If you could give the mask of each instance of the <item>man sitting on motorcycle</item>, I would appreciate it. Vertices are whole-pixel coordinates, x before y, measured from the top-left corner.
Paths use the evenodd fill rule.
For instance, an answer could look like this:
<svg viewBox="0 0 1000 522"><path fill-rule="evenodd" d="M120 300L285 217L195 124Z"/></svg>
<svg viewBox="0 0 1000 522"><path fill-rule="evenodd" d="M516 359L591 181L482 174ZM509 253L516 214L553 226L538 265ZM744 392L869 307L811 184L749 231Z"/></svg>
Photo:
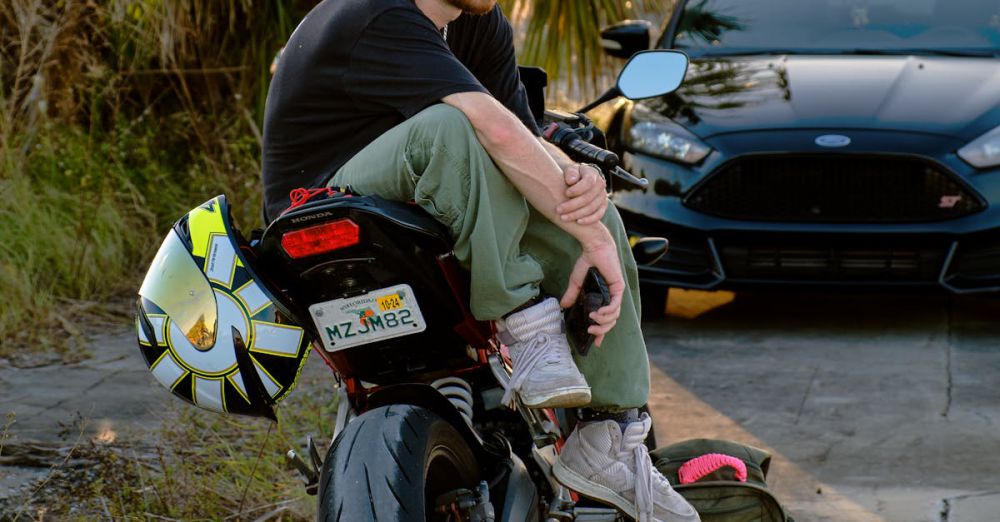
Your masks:
<svg viewBox="0 0 1000 522"><path fill-rule="evenodd" d="M512 359L513 373L507 398L515 391L527 407L581 407L581 422L568 439L554 469L555 477L573 490L614 505L640 520L698 520L693 509L652 466L643 444L652 421L636 409L647 402L649 383L648 360L641 332L637 272L620 216L607 199L598 169L574 163L558 149L540 140L515 63L511 26L493 0L325 0L309 13L289 40L270 86L265 114L263 172L267 213L271 220L289 205L288 192L295 187L336 186L399 201L413 201L450 229L456 257L471 273L471 311L478 320L495 320ZM595 267L607 281L612 301L591 316L596 323L588 329L599 347L575 362L565 335L561 309L575 302L588 268Z"/></svg>

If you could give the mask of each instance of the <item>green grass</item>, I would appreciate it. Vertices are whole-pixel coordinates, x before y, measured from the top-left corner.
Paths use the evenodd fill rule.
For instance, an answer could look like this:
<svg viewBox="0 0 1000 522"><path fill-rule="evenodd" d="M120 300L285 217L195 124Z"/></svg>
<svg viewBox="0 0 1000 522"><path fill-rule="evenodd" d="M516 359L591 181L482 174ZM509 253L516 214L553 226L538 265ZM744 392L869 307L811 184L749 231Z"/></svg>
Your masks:
<svg viewBox="0 0 1000 522"><path fill-rule="evenodd" d="M116 316L125 314L123 296L134 295L144 269L174 220L215 194L226 193L234 203L237 222L250 226L257 225L260 205L257 169L257 146L250 133L240 129L237 119L226 149L228 165L206 155L168 148L154 125L143 123L117 126L110 132L88 133L71 126L54 125L39 131L32 142L19 138L14 145L0 151L5 174L0 181L0 292L4 305L0 310L0 357L8 356L25 347L65 350L74 347L73 339L88 330L88 321L77 322L83 317L94 317L93 313Z"/></svg>

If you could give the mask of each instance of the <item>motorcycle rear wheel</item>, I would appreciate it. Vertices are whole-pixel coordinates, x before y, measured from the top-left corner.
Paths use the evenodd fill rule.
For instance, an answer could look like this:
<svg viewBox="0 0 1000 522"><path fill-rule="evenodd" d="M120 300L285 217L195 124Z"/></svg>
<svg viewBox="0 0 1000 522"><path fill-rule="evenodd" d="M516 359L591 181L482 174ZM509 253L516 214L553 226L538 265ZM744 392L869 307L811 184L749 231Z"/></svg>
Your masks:
<svg viewBox="0 0 1000 522"><path fill-rule="evenodd" d="M454 427L429 410L409 405L389 405L371 410L352 421L335 440L323 465L319 493L319 520L327 522L386 521L420 522L436 519L433 512L435 499L441 494L460 488L474 489L479 481L479 468L471 449Z"/></svg>

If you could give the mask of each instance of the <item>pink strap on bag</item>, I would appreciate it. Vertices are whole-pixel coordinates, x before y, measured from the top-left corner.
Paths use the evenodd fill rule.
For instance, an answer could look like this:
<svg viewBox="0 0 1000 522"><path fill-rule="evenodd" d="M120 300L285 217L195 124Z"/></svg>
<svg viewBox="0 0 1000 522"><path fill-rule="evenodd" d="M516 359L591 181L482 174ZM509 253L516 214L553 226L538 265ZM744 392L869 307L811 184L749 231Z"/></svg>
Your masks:
<svg viewBox="0 0 1000 522"><path fill-rule="evenodd" d="M681 484L687 484L695 482L703 478L713 472L725 467L730 467L735 469L735 478L741 482L746 482L747 478L747 471L745 463L741 460L735 457L729 455L714 453L710 453L690 460L681 466L678 471L678 475Z"/></svg>

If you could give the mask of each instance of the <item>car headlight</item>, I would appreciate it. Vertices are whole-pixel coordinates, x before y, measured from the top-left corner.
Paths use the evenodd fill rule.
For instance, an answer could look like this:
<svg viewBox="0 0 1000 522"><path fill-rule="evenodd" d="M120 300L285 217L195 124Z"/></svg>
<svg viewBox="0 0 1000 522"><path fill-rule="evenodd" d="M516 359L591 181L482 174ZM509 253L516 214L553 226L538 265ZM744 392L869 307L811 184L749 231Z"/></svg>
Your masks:
<svg viewBox="0 0 1000 522"><path fill-rule="evenodd" d="M632 113L633 123L629 131L626 141L628 146L634 150L667 159L689 164L695 164L701 161L713 150L681 126L644 108L640 105L636 105Z"/></svg>
<svg viewBox="0 0 1000 522"><path fill-rule="evenodd" d="M981 169L1000 165L1000 126L978 138L962 148L958 150L958 155L965 161L975 167Z"/></svg>

